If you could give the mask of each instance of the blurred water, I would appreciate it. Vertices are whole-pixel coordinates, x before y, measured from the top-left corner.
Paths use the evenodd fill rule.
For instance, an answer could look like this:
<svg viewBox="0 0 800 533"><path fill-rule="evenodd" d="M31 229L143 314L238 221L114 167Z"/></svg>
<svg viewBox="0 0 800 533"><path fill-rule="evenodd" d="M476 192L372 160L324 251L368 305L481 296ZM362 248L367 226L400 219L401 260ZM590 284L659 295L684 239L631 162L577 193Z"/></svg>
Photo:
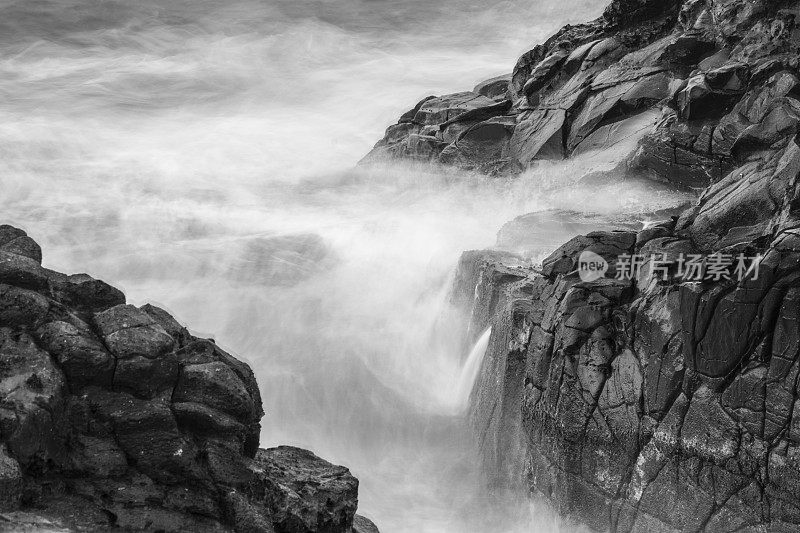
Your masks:
<svg viewBox="0 0 800 533"><path fill-rule="evenodd" d="M462 250L491 246L501 224L520 214L552 206L615 212L673 203L644 186L611 187L589 193L570 187L542 190L615 160L614 153L566 163L546 164L514 181L434 173L430 169L402 165L366 170L352 168L395 118L423 96L467 89L475 82L509 71L517 55L563 24L599 15L604 1L401 0L247 0L215 1L0 0L0 220L23 227L44 246L46 266L69 272L86 271L123 288L133 303L155 302L252 364L258 377L266 409L261 445L296 444L351 468L360 479L360 512L374 519L384 532L485 532L570 530L540 505L485 493L459 406L464 402L466 354L458 353L465 321L446 301L453 269Z"/></svg>

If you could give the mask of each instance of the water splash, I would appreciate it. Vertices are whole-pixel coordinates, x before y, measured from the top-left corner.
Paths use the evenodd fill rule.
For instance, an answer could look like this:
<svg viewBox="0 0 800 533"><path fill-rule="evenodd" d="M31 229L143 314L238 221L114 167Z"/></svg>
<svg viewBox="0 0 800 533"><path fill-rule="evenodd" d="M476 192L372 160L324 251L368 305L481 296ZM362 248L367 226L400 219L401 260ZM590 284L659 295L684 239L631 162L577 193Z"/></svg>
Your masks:
<svg viewBox="0 0 800 533"><path fill-rule="evenodd" d="M200 335L209 336L254 366L267 410L261 445L296 444L351 468L360 480L360 509L388 532L507 532L543 522L541 513L485 497L464 417L453 415L452 405L466 402L486 348L479 342L463 367L461 336L465 321L445 305L450 274L462 250L492 247L499 226L518 215L547 207L574 206L590 197L592 211L654 201L650 191L626 184L622 190L563 190L544 198L539 183L559 183L598 165L596 160L545 164L516 180L444 175L414 165L350 170L397 117L424 96L464 90L477 81L509 71L519 54L566 22L578 22L599 14L604 3L591 0L544 1L464 0L379 2L359 0L143 0L137 3L123 0L0 0L0 222L22 226L44 246L46 265L61 271L90 273L124 289L131 303L159 303Z"/></svg>
<svg viewBox="0 0 800 533"><path fill-rule="evenodd" d="M465 412L468 407L471 394L487 350L491 334L492 328L490 327L480 336L470 352L466 360L462 369L455 388L452 399L452 404L453 412L457 414L461 414Z"/></svg>

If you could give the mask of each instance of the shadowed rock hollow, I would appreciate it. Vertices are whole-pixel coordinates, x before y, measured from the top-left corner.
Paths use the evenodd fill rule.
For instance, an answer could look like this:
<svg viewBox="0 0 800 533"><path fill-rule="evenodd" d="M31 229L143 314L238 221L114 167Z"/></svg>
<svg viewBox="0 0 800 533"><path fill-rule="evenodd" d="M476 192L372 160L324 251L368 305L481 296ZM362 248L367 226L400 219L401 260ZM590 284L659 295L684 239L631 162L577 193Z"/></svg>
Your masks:
<svg viewBox="0 0 800 533"><path fill-rule="evenodd" d="M43 268L41 248L20 229L0 225L0 526L0 530L91 530L319 532L371 531L369 521L360 516L354 527L358 482L346 468L333 465L307 451L290 447L258 449L262 401L252 370L209 340L194 337L167 312L149 304L138 308L127 303L121 291L85 274L68 276Z"/></svg>
<svg viewBox="0 0 800 533"><path fill-rule="evenodd" d="M538 161L566 158L635 143L616 169L583 177L589 183L641 179L702 191L695 205L640 230L599 222L619 231L591 231L592 218L580 213L573 229L584 232L556 250L538 270L530 269L504 251L468 252L461 261L455 294L473 295L471 331L493 327L488 350L472 399L471 416L488 475L496 486L511 486L550 500L556 508L599 531L796 531L800 525L800 222L799 199L800 35L798 2L755 0L614 0L599 20L566 27L521 57L510 76L479 85L474 92L425 99L390 129L366 159L409 158L493 174L512 174L535 168ZM679 254L718 254L762 256L758 278L688 281L676 276ZM669 279L612 279L619 254L669 253ZM553 216L529 215L502 229L498 247L509 249L509 242L537 251L536 224L553 224ZM590 249L609 261L611 276L585 284L575 274L579 253Z"/></svg>

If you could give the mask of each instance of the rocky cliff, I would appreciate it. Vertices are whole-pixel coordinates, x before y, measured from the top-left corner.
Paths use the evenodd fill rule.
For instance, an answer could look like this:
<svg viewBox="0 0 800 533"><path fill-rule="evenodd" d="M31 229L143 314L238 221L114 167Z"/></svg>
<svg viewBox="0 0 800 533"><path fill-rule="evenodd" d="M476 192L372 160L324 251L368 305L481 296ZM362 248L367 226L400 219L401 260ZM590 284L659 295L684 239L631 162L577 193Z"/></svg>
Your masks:
<svg viewBox="0 0 800 533"><path fill-rule="evenodd" d="M358 482L346 468L333 465L304 450L288 447L258 449L261 418L264 414L258 386L250 367L227 353L211 340L195 338L164 310L151 305L136 307L126 303L124 293L85 274L67 276L41 267L42 249L23 231L10 226L0 226L0 479L0 531L144 530L157 531L363 532L377 531L369 521L356 515Z"/></svg>
<svg viewBox="0 0 800 533"><path fill-rule="evenodd" d="M423 100L390 128L366 159L409 158L486 173L510 175L536 167L538 161L573 157L597 150L618 150L633 138L635 146L616 169L583 177L587 183L644 178L677 188L703 190L695 205L646 228L590 232L561 246L535 270L496 252L470 252L462 261L456 294L475 295L472 331L493 326L488 352L472 400L472 417L487 470L495 484L516 486L548 499L559 509L599 531L796 531L800 526L800 215L798 199L800 99L798 2L771 0L614 0L599 20L567 27L520 57L511 75L486 82L471 91ZM709 275L710 257L735 259L740 256L764 258L742 278ZM580 254L588 250L604 258L610 269L606 277L584 283L577 275ZM621 258L638 255L645 259L637 275L615 277ZM699 279L685 276L685 257L704 256Z"/></svg>

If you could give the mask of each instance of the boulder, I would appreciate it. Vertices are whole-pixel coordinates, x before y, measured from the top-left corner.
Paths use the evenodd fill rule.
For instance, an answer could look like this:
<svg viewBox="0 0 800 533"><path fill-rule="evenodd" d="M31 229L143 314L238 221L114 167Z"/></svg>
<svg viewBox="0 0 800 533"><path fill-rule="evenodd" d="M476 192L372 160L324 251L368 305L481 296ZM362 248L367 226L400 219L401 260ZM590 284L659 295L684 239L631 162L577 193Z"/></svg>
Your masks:
<svg viewBox="0 0 800 533"><path fill-rule="evenodd" d="M36 328L47 319L51 304L48 299L37 292L7 285L0 284L0 327L18 327L24 325L31 325Z"/></svg>
<svg viewBox="0 0 800 533"><path fill-rule="evenodd" d="M38 244L26 234L23 230L5 224L0 226L0 250L22 256L33 260L40 264L42 261L42 251Z"/></svg>
<svg viewBox="0 0 800 533"><path fill-rule="evenodd" d="M169 483L174 483L185 477L193 478L193 446L179 431L168 402L161 400L145 401L134 398L123 393L111 394L105 391L94 390L89 392L87 400L93 412L97 414L100 421L110 422L117 441L129 460L135 463L137 468L154 480Z"/></svg>
<svg viewBox="0 0 800 533"><path fill-rule="evenodd" d="M253 416L255 410L252 399L245 386L233 370L222 362L211 362L211 363L187 365L182 369L172 396L175 401L200 403L227 413L239 419L248 420Z"/></svg>
<svg viewBox="0 0 800 533"><path fill-rule="evenodd" d="M0 283L33 290L46 291L50 282L50 277L48 271L41 267L40 263L36 260L13 252L0 250Z"/></svg>
<svg viewBox="0 0 800 533"><path fill-rule="evenodd" d="M184 327L165 310L151 304L145 304L140 309L147 314L171 336L178 341L182 345L186 344L190 339L190 335L187 329Z"/></svg>
<svg viewBox="0 0 800 533"><path fill-rule="evenodd" d="M172 351L175 346L175 341L152 317L145 312L131 305L118 305L94 315L94 323L102 335L104 343L115 356L123 359L139 356L154 359Z"/></svg>
<svg viewBox="0 0 800 533"><path fill-rule="evenodd" d="M113 378L113 388L116 390L129 392L135 396L145 399L149 399L159 396L169 397L173 395L173 391L180 371L180 366L174 354L167 354L156 359L138 356L117 360Z"/></svg>
<svg viewBox="0 0 800 533"><path fill-rule="evenodd" d="M363 516L356 514L354 517L353 525L352 529L353 533L379 533L377 526L369 519Z"/></svg>
<svg viewBox="0 0 800 533"><path fill-rule="evenodd" d="M324 533L347 532L353 525L357 502L358 482L346 468L330 464L308 451L288 446L259 450L254 463L256 478L247 489L254 499L263 503L272 517L275 533L304 533L310 531Z"/></svg>
<svg viewBox="0 0 800 533"><path fill-rule="evenodd" d="M119 289L115 288L100 280L95 279L85 274L79 274L66 277L66 279L52 286L57 299L65 302L79 313L87 315L101 312L116 306L125 304L126 300L124 295Z"/></svg>
<svg viewBox="0 0 800 533"><path fill-rule="evenodd" d="M88 327L79 329L71 323L63 321L52 321L38 328L37 335L42 345L53 355L67 377L71 386L78 389L86 385L110 386L113 378L115 367L114 356L108 352L104 345L88 331Z"/></svg>

